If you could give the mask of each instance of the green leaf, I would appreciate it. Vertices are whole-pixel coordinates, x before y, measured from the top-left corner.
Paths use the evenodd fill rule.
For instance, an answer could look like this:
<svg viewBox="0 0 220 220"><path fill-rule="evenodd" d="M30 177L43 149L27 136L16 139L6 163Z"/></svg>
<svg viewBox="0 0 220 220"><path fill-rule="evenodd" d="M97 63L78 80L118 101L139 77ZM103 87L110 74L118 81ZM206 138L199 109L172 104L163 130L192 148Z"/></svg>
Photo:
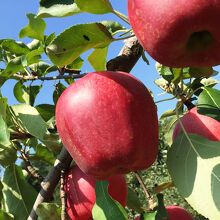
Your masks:
<svg viewBox="0 0 220 220"><path fill-rule="evenodd" d="M41 42L38 40L35 39L28 44L26 45L28 46L30 50L34 50L39 48L41 46Z"/></svg>
<svg viewBox="0 0 220 220"><path fill-rule="evenodd" d="M213 78L204 78L200 81L201 83L202 84L207 87L212 87L219 83L220 82Z"/></svg>
<svg viewBox="0 0 220 220"><path fill-rule="evenodd" d="M6 120L6 112L8 104L7 106L7 100L9 99L0 97L0 115L2 116L3 120Z"/></svg>
<svg viewBox="0 0 220 220"><path fill-rule="evenodd" d="M42 118L46 121L47 121L55 115L55 105L45 104L41 104L36 106L35 107L40 114Z"/></svg>
<svg viewBox="0 0 220 220"><path fill-rule="evenodd" d="M26 103L29 105L33 106L35 101L35 99L37 95L40 91L40 90L42 87L42 85L36 86L31 86L23 85L22 89L23 87L24 92L22 96Z"/></svg>
<svg viewBox="0 0 220 220"><path fill-rule="evenodd" d="M53 94L53 98L54 104L56 104L58 100L58 99L63 92L66 88L64 85L59 82L60 83L58 83L55 85L55 89Z"/></svg>
<svg viewBox="0 0 220 220"><path fill-rule="evenodd" d="M156 68L158 72L166 81L171 82L174 78L174 76L171 68L163 65L157 62L156 64Z"/></svg>
<svg viewBox="0 0 220 220"><path fill-rule="evenodd" d="M96 14L103 14L113 12L113 9L109 1L110 0L75 0L75 2L79 8L80 8L82 12L86 12Z"/></svg>
<svg viewBox="0 0 220 220"><path fill-rule="evenodd" d="M11 60L9 62L6 67L2 72L0 76L3 77L9 77L18 72L24 69L24 58L26 62L25 66L33 64L38 62L40 57L37 55L42 52L38 51L31 51L31 52L25 55L14 58Z"/></svg>
<svg viewBox="0 0 220 220"><path fill-rule="evenodd" d="M96 71L102 71L106 70L106 56L107 58L108 47L103 47L105 48L97 48L89 55L87 59L88 61L94 69Z"/></svg>
<svg viewBox="0 0 220 220"><path fill-rule="evenodd" d="M180 80L183 76L183 73L182 68L172 68L172 70L174 77L172 81L174 84L178 84Z"/></svg>
<svg viewBox="0 0 220 220"><path fill-rule="evenodd" d="M207 116L211 117L219 121L220 121L220 91L212 88L205 87L202 93L199 95L198 100L197 109L198 113L203 114Z"/></svg>
<svg viewBox="0 0 220 220"><path fill-rule="evenodd" d="M170 110L166 110L161 116L159 120L162 120L166 118L171 116L176 115L176 110L174 109L168 109Z"/></svg>
<svg viewBox="0 0 220 220"><path fill-rule="evenodd" d="M37 161L41 161L49 163L51 165L53 165L55 161L55 159L53 153L46 148L46 147L41 144L38 144L35 148L34 146L35 152L35 154L29 156L29 159L32 161L33 160Z"/></svg>
<svg viewBox="0 0 220 220"><path fill-rule="evenodd" d="M131 209L134 210L139 213L143 212L142 206L141 202L140 202L138 197L134 191L129 187L128 188L128 196L126 206Z"/></svg>
<svg viewBox="0 0 220 220"><path fill-rule="evenodd" d="M83 65L84 62L82 58L80 57L79 57L75 59L71 64L67 65L67 69L69 69L80 70Z"/></svg>
<svg viewBox="0 0 220 220"><path fill-rule="evenodd" d="M40 220L60 220L60 218L61 208L57 205L59 204L53 203L44 203L46 202L39 204L36 210L37 215L42 219Z"/></svg>
<svg viewBox="0 0 220 220"><path fill-rule="evenodd" d="M28 12L27 16L29 20L29 21L28 25L19 32L19 38L29 37L30 38L36 39L42 41L44 40L44 33L46 26L46 24L43 19L35 17L37 16Z"/></svg>
<svg viewBox="0 0 220 220"><path fill-rule="evenodd" d="M101 21L100 23L104 25L111 34L114 35L117 31L121 30L125 30L127 29L120 24L120 23L112 21Z"/></svg>
<svg viewBox="0 0 220 220"><path fill-rule="evenodd" d="M94 220L105 220L112 219L123 220L127 220L127 214L121 205L116 201L111 198L108 193L108 181L96 181L95 191L96 195L96 202L92 210L92 215Z"/></svg>
<svg viewBox="0 0 220 220"><path fill-rule="evenodd" d="M15 85L13 90L15 98L16 98L18 102L23 103L25 103L25 100L23 98L23 83L20 81L18 81Z"/></svg>
<svg viewBox="0 0 220 220"><path fill-rule="evenodd" d="M3 194L5 211L10 213L13 214L15 219L18 220L22 220L27 219L32 208L37 195L37 193L34 188L30 185L28 183L25 179L23 175L21 167L20 167L16 165L13 165L5 169L4 175L2 180L3 186Z"/></svg>
<svg viewBox="0 0 220 220"><path fill-rule="evenodd" d="M190 142L182 132L179 133L174 142L168 153L167 162L169 172L177 188L180 193L195 210L199 213L210 219L216 220L220 218L220 201L219 197L220 179L220 142L215 141L211 141L203 137L196 134L188 134Z"/></svg>
<svg viewBox="0 0 220 220"><path fill-rule="evenodd" d="M78 13L81 12L79 8L75 2L74 4L74 0L55 0L51 1L45 0L40 0L40 7L37 14L37 17L41 18L54 17L61 17L70 16Z"/></svg>
<svg viewBox="0 0 220 220"><path fill-rule="evenodd" d="M51 60L55 65L59 66L63 66L67 65L71 63L83 53L92 48L104 47L109 45L114 40L111 35L105 27L105 26L100 23L92 23L88 24L81 24L73 26L66 30L56 37L46 49L48 55Z"/></svg>
<svg viewBox="0 0 220 220"><path fill-rule="evenodd" d="M189 69L189 73L191 77L199 78L204 76L205 77L210 77L214 72L214 71L212 67L192 67Z"/></svg>
<svg viewBox="0 0 220 220"><path fill-rule="evenodd" d="M40 62L30 65L29 68L32 69L30 70L34 72L34 75L41 76L43 76L51 72L57 71L57 67L54 65L49 64L45 62L40 61Z"/></svg>
<svg viewBox="0 0 220 220"><path fill-rule="evenodd" d="M0 210L0 219L3 220L13 220L14 218L14 216L13 215L2 210Z"/></svg>
<svg viewBox="0 0 220 220"><path fill-rule="evenodd" d="M26 53L30 52L30 49L22 42L16 42L15 40L11 39L6 39L8 40L4 40L2 44L2 48L7 51L8 51L17 55L28 54Z"/></svg>
<svg viewBox="0 0 220 220"><path fill-rule="evenodd" d="M20 104L16 105L12 105L11 107L13 118L15 121L15 123L19 123L20 126L24 132L31 134L31 135L40 139L43 140L45 135L47 134L47 126L45 122L42 118L37 110L33 107L29 105L25 104Z"/></svg>
<svg viewBox="0 0 220 220"><path fill-rule="evenodd" d="M6 145L10 144L10 134L8 130L7 126L1 114L0 117L0 144Z"/></svg>
<svg viewBox="0 0 220 220"><path fill-rule="evenodd" d="M45 45L46 47L53 41L56 36L55 37L55 32L49 35L50 36L45 36L45 40L43 41L45 41Z"/></svg>

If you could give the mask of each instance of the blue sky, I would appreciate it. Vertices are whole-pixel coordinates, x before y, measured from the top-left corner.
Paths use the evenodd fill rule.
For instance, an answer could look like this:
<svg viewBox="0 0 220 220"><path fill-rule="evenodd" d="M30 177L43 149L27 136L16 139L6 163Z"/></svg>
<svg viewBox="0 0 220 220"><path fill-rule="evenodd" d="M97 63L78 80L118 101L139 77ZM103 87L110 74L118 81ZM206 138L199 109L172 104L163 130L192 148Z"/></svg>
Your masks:
<svg viewBox="0 0 220 220"><path fill-rule="evenodd" d="M39 6L39 2L35 0L18 0L20 1L12 0L7 0L1 1L0 28L0 39L5 38L12 38L27 43L33 40L26 38L22 39L18 39L18 35L20 30L27 25L28 21L25 13L32 13L36 14ZM111 14L101 15L96 15L84 13L64 18L50 18L44 19L47 25L45 33L48 35L54 32L57 35L65 29L75 24L82 23L87 23L105 20L111 20L121 22L121 24L127 27L125 23L119 20L116 16ZM140 59L136 65L133 69L131 73L143 82L153 93L156 101L168 98L172 96L166 95L161 95L159 96L157 95L164 92L154 84L153 81L160 77L159 76L155 68L155 61L146 55L150 62L149 66ZM54 88L54 82L45 82L45 88L41 90L40 94L37 97L35 104L48 103L53 103L52 99L52 95ZM8 101L10 105L17 103L13 95L13 91L14 81L10 80L3 86L2 91L2 96L8 97ZM123 13L127 15L127 0L111 0L114 9ZM123 45L123 41L112 43L109 49L108 60L116 56L120 51ZM166 101L168 102L157 103L158 111L158 116L160 116L165 110L170 109L175 107L175 101ZM89 72L94 71L90 65L86 63L81 70L84 72ZM85 60L88 55L90 51L81 56ZM220 70L220 68L216 66L215 70ZM216 79L220 80L219 76L216 77Z"/></svg>

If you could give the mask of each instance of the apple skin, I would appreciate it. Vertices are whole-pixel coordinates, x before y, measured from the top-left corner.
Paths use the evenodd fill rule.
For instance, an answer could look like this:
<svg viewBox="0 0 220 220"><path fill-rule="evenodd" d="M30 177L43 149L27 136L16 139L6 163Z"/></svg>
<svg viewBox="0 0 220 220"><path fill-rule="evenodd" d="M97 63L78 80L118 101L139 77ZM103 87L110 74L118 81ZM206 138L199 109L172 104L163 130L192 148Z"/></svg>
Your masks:
<svg viewBox="0 0 220 220"><path fill-rule="evenodd" d="M212 0L193 0L189 1L183 0L132 0L128 0L128 14L129 20L135 34L143 47L153 59L166 66L173 67L188 67L211 66L220 65L220 31L219 27L220 13L220 1Z"/></svg>
<svg viewBox="0 0 220 220"><path fill-rule="evenodd" d="M194 133L202 136L210 140L215 141L220 141L220 123L216 120L212 118L198 113L197 111L197 107L194 107L185 114L181 119L181 121L187 133ZM173 142L181 129L181 127L179 123L177 123L174 129L173 134Z"/></svg>
<svg viewBox="0 0 220 220"><path fill-rule="evenodd" d="M166 208L168 216L169 216L169 220L194 220L192 216L184 209L180 207L176 206L167 206ZM135 220L140 220L140 217L136 217L138 218L135 218ZM166 220L165 218L164 220Z"/></svg>
<svg viewBox="0 0 220 220"><path fill-rule="evenodd" d="M78 166L75 165L69 170L65 176L65 184L64 189L66 193L67 199L67 208L66 210L68 215L71 220L87 220L92 219L92 209L94 205L96 200L95 189L96 180L88 176L80 170ZM109 184L108 191L111 197L117 201L124 207L125 207L127 200L127 184L124 175L119 174L112 176L108 179Z"/></svg>
<svg viewBox="0 0 220 220"><path fill-rule="evenodd" d="M158 151L158 121L156 107L148 90L139 80L127 73L119 72L104 71L91 73L72 84L64 91L57 102L56 111L56 121L59 134L63 143L76 163L84 173L91 176L96 179L105 179L115 174L125 174L131 171L145 169L151 166L157 157Z"/></svg>

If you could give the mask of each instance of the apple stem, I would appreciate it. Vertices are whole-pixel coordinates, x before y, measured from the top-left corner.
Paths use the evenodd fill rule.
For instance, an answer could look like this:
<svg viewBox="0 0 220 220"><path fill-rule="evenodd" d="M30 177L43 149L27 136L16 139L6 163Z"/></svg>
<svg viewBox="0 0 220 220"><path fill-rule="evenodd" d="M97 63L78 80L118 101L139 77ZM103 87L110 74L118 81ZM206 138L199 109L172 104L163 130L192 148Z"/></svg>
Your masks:
<svg viewBox="0 0 220 220"><path fill-rule="evenodd" d="M65 169L61 169L60 187L61 201L61 220L66 220L67 218L66 207L66 203L67 199L65 189Z"/></svg>
<svg viewBox="0 0 220 220"><path fill-rule="evenodd" d="M147 188L144 183L139 173L137 172L139 171L134 171L135 175L144 191L147 199L148 199L148 208L149 210L153 210L153 208L154 208L156 204L155 202L148 192Z"/></svg>

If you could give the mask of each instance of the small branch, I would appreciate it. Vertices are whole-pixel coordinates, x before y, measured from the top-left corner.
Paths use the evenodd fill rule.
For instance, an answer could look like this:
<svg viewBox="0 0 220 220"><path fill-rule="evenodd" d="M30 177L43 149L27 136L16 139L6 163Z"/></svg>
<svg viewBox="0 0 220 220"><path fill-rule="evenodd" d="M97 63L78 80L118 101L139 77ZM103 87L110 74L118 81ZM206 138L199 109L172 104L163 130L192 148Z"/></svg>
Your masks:
<svg viewBox="0 0 220 220"><path fill-rule="evenodd" d="M26 80L42 80L42 81L46 80L50 80L65 79L74 79L81 78L87 74L88 73L83 73L85 74L73 75L61 75L49 77L41 76L30 75L30 76L25 75L13 74L13 77L16 78Z"/></svg>
<svg viewBox="0 0 220 220"><path fill-rule="evenodd" d="M154 209L156 203L155 202L148 192L146 187L141 177L138 172L139 171L134 171L135 175L144 191L147 199L148 199L148 208L149 210L153 210L153 207Z"/></svg>
<svg viewBox="0 0 220 220"><path fill-rule="evenodd" d="M63 169L62 168L61 173L60 185L61 203L61 220L66 220L67 218L66 207L66 203L67 197L66 199L65 184L65 170Z"/></svg>
<svg viewBox="0 0 220 220"><path fill-rule="evenodd" d="M117 57L108 61L107 66L107 70L112 71L122 71L127 72L129 73L136 63L141 56L143 51L143 49L142 47L135 36L134 37L127 39L125 44L124 46Z"/></svg>
<svg viewBox="0 0 220 220"><path fill-rule="evenodd" d="M49 202L53 194L55 188L59 181L62 169L67 169L69 166L72 160L72 159L67 150L63 147L51 170L49 172L45 179L43 181L41 185L42 187L38 195L32 210L28 218L28 220L37 220L37 217L36 210L39 204L40 204L43 202Z"/></svg>
<svg viewBox="0 0 220 220"><path fill-rule="evenodd" d="M34 178L38 180L38 181L40 185L43 180L43 177L39 174L31 164L29 159L27 155L22 148L19 148L18 150L20 153L24 162L25 166L25 170L27 170L27 172L31 174Z"/></svg>
<svg viewBox="0 0 220 220"><path fill-rule="evenodd" d="M64 75L65 73L74 74L80 74L81 71L79 70L68 69L64 67L57 67L58 71L59 71L60 75Z"/></svg>

